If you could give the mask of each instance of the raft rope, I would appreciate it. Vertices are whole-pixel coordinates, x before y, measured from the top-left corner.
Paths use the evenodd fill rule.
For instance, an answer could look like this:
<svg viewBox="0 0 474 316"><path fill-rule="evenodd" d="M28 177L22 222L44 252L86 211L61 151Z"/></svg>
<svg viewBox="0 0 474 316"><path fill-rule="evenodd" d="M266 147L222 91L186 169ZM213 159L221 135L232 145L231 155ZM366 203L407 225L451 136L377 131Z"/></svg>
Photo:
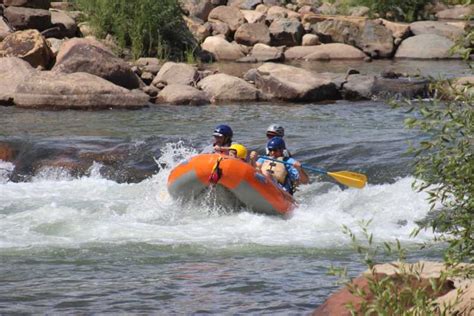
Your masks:
<svg viewBox="0 0 474 316"><path fill-rule="evenodd" d="M209 177L209 181L210 185L216 185L220 179L222 175L222 171L219 167L220 163L223 159L223 157L219 157L217 160Z"/></svg>

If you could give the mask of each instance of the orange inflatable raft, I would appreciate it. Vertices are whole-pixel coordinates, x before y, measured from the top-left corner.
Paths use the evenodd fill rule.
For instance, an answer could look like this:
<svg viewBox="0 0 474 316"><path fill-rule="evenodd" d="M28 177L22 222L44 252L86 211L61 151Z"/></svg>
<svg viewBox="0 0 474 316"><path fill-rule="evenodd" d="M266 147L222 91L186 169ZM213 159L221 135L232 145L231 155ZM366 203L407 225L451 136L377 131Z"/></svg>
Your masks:
<svg viewBox="0 0 474 316"><path fill-rule="evenodd" d="M186 199L195 198L203 194L209 187L214 185L223 187L244 205L255 212L272 215L281 215L285 216L289 215L296 205L295 201L292 196L280 188L280 186L270 179L266 177L249 164L238 159L223 155L217 154L200 154L189 159L183 162L173 169L170 174L168 180L168 191L172 197Z"/></svg>

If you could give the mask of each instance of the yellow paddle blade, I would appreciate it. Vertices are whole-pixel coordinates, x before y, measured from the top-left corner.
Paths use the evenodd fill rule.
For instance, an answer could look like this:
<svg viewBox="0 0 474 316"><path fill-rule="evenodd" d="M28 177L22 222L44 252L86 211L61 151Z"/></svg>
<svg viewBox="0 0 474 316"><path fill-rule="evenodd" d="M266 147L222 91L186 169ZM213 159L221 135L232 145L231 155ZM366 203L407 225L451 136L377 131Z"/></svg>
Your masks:
<svg viewBox="0 0 474 316"><path fill-rule="evenodd" d="M364 187L366 185L367 181L367 177L363 174L347 171L340 171L338 172L327 172L327 174L333 178L340 183L341 183L349 187L359 188L359 189Z"/></svg>

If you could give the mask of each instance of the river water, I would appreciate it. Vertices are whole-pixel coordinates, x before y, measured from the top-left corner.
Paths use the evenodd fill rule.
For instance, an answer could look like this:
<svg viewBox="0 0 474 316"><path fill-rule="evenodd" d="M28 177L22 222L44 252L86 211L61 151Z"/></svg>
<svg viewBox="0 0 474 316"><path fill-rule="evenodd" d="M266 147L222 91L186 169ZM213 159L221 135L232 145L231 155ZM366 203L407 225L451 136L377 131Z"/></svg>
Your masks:
<svg viewBox="0 0 474 316"><path fill-rule="evenodd" d="M234 104L199 107L156 106L137 111L63 112L22 110L11 107L0 108L0 142L8 143L16 152L15 162L0 162L0 314L22 313L49 314L63 313L248 314L306 314L322 303L329 294L338 288L335 277L326 275L330 266L345 266L353 277L365 269L347 236L341 232L344 224L360 236L360 222L369 220L376 246L399 239L408 249L417 249L423 243L431 244L432 233L424 230L415 239L409 236L417 222L426 218L429 209L425 194L412 191L411 158L405 154L409 142L418 142L422 136L403 127L407 108L393 109L382 102L339 102L328 104ZM183 205L171 199L166 190L167 176L172 168L210 142L214 125L227 122L234 130L234 140L245 144L251 149L263 151L265 142L265 128L275 121L285 126L287 145L295 157L306 164L331 170L350 170L367 174L370 182L363 190L341 188L326 178L312 174L312 183L302 187L295 195L300 205L289 220L255 214L243 209L229 209L214 205L212 200L197 201ZM440 258L440 249L429 248L411 253L411 260ZM76 163L83 168L82 172L50 164L57 159ZM97 159L104 153L109 154L108 159ZM394 259L382 256L381 260Z"/></svg>

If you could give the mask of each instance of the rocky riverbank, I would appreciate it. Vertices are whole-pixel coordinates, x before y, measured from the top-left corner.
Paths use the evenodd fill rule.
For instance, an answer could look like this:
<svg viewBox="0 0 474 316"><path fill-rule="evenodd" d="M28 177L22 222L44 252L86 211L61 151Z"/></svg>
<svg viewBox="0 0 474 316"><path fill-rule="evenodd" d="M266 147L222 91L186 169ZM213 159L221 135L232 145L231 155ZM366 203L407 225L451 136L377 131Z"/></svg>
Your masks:
<svg viewBox="0 0 474 316"><path fill-rule="evenodd" d="M461 58L448 52L455 39L471 29L470 23L464 19L474 12L474 6L448 7L440 4L426 9L438 18L450 21L420 21L409 24L392 22L382 19L367 19L364 7L354 11L353 16L327 15L333 12L327 3L320 6L316 1L298 1L285 5L269 0L245 1L183 1L184 18L190 30L201 45L199 56L202 60L229 60L237 62L255 62L259 64L240 77L208 70L201 66L161 61L155 58L142 58L133 62L127 62L113 53L113 37L109 36L103 42L94 38L87 23L77 23L80 12L71 11L71 3L30 0L0 0L0 104L27 108L70 109L138 108L157 103L184 105L198 105L222 102L268 101L273 100L307 102L343 99L354 100L397 95L409 97L426 96L429 80L412 74L400 73L395 69L389 69L379 74L360 73L357 69L349 69L344 73L319 73L283 63L290 60L325 61L348 59L370 61L375 58L410 58L433 59ZM473 84L473 76L461 81Z"/></svg>

